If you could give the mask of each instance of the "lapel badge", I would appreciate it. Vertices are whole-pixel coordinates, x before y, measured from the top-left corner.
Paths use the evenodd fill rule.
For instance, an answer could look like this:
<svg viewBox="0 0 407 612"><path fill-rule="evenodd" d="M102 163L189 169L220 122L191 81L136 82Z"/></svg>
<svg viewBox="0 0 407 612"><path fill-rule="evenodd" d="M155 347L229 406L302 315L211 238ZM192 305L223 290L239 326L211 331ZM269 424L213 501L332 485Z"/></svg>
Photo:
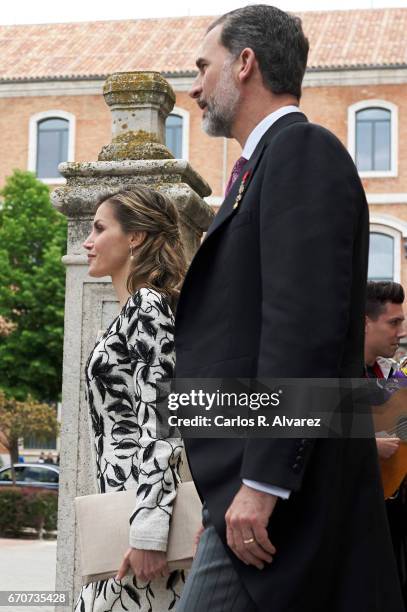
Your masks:
<svg viewBox="0 0 407 612"><path fill-rule="evenodd" d="M244 174L241 181L238 192L233 208L234 209L238 208L244 194L244 192L247 186L248 180L249 179L251 174L251 170L249 168Z"/></svg>

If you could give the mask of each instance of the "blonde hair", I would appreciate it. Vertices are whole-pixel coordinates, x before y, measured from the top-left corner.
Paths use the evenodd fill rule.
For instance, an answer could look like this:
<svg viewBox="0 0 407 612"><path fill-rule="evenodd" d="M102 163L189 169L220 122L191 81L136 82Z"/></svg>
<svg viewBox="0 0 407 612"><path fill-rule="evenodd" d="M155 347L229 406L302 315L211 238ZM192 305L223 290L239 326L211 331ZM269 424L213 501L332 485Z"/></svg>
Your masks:
<svg viewBox="0 0 407 612"><path fill-rule="evenodd" d="M179 230L179 217L177 209L171 200L160 192L144 187L137 186L127 190L122 190L104 200L113 207L115 218L120 224L124 233L145 232L146 236L141 245L137 246L137 253L130 273L127 280L127 290L132 294L143 285L154 289L167 296L174 310L186 270L186 260Z"/></svg>

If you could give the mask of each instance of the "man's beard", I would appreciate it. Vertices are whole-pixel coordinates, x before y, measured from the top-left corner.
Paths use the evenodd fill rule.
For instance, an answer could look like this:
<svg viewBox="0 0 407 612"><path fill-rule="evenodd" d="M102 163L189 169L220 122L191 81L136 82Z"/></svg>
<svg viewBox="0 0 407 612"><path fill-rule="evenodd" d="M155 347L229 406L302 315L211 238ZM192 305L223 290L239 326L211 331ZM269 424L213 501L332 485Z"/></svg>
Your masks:
<svg viewBox="0 0 407 612"><path fill-rule="evenodd" d="M205 132L211 136L218 136L231 137L232 127L240 97L240 93L238 89L234 84L231 69L231 64L227 62L223 67L215 91L212 96L205 101L206 105L206 112L202 122L202 126Z"/></svg>

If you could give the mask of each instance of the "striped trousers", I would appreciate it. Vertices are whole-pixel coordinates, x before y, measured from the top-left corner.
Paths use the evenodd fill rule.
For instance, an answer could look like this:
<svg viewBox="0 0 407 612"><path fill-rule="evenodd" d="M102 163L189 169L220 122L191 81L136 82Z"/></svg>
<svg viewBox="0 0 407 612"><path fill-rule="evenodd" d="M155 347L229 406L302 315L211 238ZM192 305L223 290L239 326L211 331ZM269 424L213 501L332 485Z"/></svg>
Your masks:
<svg viewBox="0 0 407 612"><path fill-rule="evenodd" d="M204 506L203 515L203 523L205 530L201 536L197 551L180 600L176 608L177 612L256 612L256 608L240 580L238 575L232 564L214 527L211 523L207 509Z"/></svg>

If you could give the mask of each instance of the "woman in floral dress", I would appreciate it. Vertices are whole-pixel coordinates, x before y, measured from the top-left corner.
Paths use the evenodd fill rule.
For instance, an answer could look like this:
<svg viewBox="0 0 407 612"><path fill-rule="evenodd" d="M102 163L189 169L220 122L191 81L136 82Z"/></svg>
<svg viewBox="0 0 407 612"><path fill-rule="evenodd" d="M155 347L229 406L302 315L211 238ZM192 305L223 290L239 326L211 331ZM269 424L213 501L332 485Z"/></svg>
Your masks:
<svg viewBox="0 0 407 612"><path fill-rule="evenodd" d="M122 310L93 348L86 365L86 391L92 431L96 475L100 493L137 489L134 511L129 518L130 528L129 547L116 578L91 583L82 587L74 612L113 612L131 610L158 612L175 609L184 581L182 572L168 572L166 552L170 518L177 487L182 444L179 438L160 437L156 407L156 385L158 380L172 377L175 362L173 334L173 311L185 270L185 260L179 232L177 210L169 199L150 189L137 187L129 191L122 191L101 203L97 208L91 233L83 245L88 254L89 274L94 277L110 276ZM109 547L109 534L106 532L106 546Z"/></svg>

